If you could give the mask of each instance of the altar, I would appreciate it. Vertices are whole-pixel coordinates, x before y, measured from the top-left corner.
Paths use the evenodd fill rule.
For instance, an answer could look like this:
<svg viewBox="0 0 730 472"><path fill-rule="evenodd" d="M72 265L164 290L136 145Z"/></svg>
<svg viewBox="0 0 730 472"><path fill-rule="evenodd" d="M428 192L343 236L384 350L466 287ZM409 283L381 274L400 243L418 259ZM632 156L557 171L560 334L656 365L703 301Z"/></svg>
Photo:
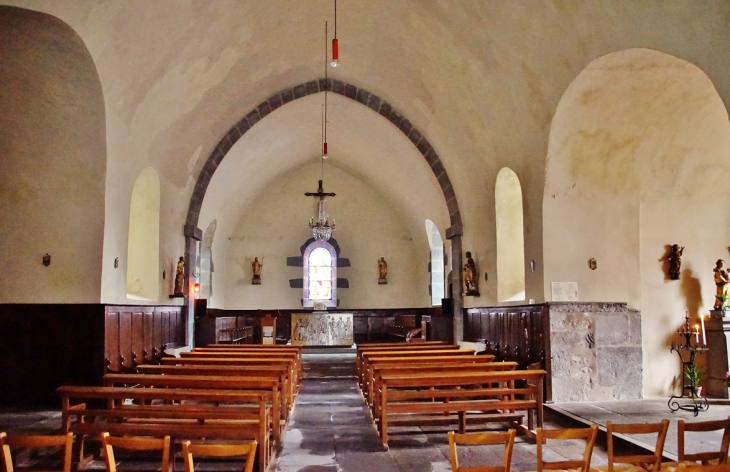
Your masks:
<svg viewBox="0 0 730 472"><path fill-rule="evenodd" d="M291 344L302 346L350 346L354 343L353 328L353 313L346 313L310 312L308 313L291 313Z"/></svg>

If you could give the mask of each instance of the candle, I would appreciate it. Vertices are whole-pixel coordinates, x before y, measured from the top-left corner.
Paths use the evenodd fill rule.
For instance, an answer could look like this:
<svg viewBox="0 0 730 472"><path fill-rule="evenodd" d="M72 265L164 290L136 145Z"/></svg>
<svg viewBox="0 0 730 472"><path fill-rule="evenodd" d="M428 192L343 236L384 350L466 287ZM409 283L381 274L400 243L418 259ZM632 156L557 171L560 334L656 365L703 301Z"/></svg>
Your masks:
<svg viewBox="0 0 730 472"><path fill-rule="evenodd" d="M699 344L699 325L696 324L695 327L696 343Z"/></svg>
<svg viewBox="0 0 730 472"><path fill-rule="evenodd" d="M702 314L700 314L701 321L702 335L703 341L703 345L706 345L707 343L706 338L706 334L704 320L704 315Z"/></svg>

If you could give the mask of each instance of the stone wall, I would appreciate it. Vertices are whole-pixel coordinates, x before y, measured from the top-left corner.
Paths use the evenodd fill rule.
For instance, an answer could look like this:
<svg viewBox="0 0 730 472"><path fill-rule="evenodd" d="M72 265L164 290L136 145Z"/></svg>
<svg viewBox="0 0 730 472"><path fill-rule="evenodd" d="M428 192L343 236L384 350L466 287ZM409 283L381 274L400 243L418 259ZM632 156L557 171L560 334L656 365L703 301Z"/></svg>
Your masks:
<svg viewBox="0 0 730 472"><path fill-rule="evenodd" d="M638 399L642 397L642 370L641 315L637 310L629 309L626 303L553 303L547 303L550 315L550 337L552 368L552 396L554 402Z"/></svg>

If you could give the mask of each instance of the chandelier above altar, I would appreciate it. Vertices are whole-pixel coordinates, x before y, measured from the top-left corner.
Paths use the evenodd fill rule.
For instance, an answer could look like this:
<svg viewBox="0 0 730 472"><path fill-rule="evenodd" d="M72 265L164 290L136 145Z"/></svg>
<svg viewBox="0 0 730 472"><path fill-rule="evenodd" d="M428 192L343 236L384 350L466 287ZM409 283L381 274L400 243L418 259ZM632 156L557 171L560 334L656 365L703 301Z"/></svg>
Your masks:
<svg viewBox="0 0 730 472"><path fill-rule="evenodd" d="M317 200L317 220L315 221L313 217L310 220L309 227L312 232L314 239L318 241L326 241L330 239L335 228L335 219L330 226L325 207L325 197L333 197L337 195L334 193L327 193L323 191L323 181L319 180L318 192L306 192L305 195L315 197Z"/></svg>

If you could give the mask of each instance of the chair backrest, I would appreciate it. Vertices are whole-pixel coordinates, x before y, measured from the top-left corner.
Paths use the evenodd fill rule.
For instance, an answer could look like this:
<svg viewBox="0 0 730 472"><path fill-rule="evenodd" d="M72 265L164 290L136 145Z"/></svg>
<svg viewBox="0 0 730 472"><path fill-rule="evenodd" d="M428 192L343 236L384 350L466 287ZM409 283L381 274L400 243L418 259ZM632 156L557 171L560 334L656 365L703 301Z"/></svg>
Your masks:
<svg viewBox="0 0 730 472"><path fill-rule="evenodd" d="M63 451L63 462L62 467L56 470L66 472L70 472L74 437L73 433L61 435L8 435L4 432L0 432L0 451L4 472L13 472L14 470L11 452L11 448L18 448L35 449L61 447Z"/></svg>
<svg viewBox="0 0 730 472"><path fill-rule="evenodd" d="M166 436L163 438L137 437L122 437L110 436L108 432L101 433L102 446L106 461L107 468L107 472L116 472L116 462L114 452L114 448L135 451L161 451L161 472L170 472L170 437Z"/></svg>
<svg viewBox="0 0 730 472"><path fill-rule="evenodd" d="M506 432L459 433L452 432L448 432L448 437L451 456L451 464L452 472L510 472L513 447L516 433L516 429L510 429ZM458 461L457 446L471 446L500 444L505 443L505 448L503 456L503 462L501 466L494 466L486 465L480 466L460 467Z"/></svg>
<svg viewBox="0 0 730 472"><path fill-rule="evenodd" d="M243 456L245 459L243 470L245 472L252 472L254 467L257 444L256 440L250 442L230 444L211 444L199 443L193 444L189 441L183 441L182 445L183 463L184 461L185 472L194 472L193 455L207 457L222 457Z"/></svg>
<svg viewBox="0 0 730 472"><path fill-rule="evenodd" d="M730 417L726 418L728 419L686 423L682 420L678 421L678 462L691 461L698 461L707 466L709 460L717 459L719 464L727 464L727 459L730 442ZM689 454L685 453L685 432L703 432L718 431L723 429L723 435L719 451L693 453Z"/></svg>
<svg viewBox="0 0 730 472"><path fill-rule="evenodd" d="M607 433L608 459L608 472L613 472L614 463L626 463L635 465L648 464L653 464L653 470L659 470L662 458L662 454L669 424L669 420L664 419L661 423L631 424L618 424L610 422L606 423ZM623 434L658 434L654 452L653 454L641 454L625 455L619 456L615 454L614 441L614 433Z"/></svg>
<svg viewBox="0 0 730 472"><path fill-rule="evenodd" d="M580 468L582 472L589 472L592 454L596 439L598 430L597 425L593 425L588 428L555 429L551 430L546 430L542 428L537 428L536 432L537 452L537 471L550 470L575 469ZM566 440L577 440L581 439L585 441L585 447L582 459L578 460L568 460L553 462L547 462L543 460L543 446L545 439Z"/></svg>

